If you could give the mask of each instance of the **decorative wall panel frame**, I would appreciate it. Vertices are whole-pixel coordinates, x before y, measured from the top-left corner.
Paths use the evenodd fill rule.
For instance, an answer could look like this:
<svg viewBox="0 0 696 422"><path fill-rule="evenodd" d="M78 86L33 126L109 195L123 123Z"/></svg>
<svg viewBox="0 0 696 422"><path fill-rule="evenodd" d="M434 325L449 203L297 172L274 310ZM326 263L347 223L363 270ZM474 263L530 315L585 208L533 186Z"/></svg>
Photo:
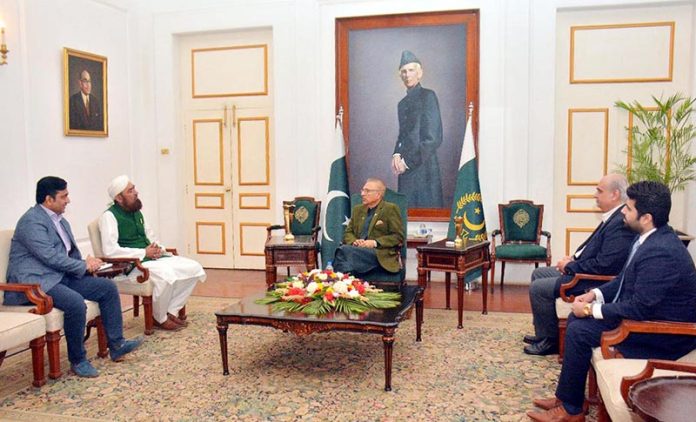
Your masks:
<svg viewBox="0 0 696 422"><path fill-rule="evenodd" d="M658 82L668 82L673 80L675 21L668 22L651 22L639 23L617 24L572 26L570 37L570 50L569 83L574 84L614 83L635 83ZM668 74L664 76L658 76L650 78L609 78L587 79L579 79L575 77L575 66L576 60L575 56L576 32L590 30L623 29L631 28L664 27L670 28L670 41L668 57Z"/></svg>
<svg viewBox="0 0 696 422"><path fill-rule="evenodd" d="M264 44L255 44L253 45L246 45L219 47L196 49L191 49L191 68L192 98L207 98L226 97L249 96L257 96L268 95L268 77L269 73L268 66L268 45ZM240 92L215 93L211 94L196 94L195 76L196 72L195 59L197 53L202 53L214 51L235 50L240 50L242 49L261 49L262 51L264 64L264 88L262 91Z"/></svg>
<svg viewBox="0 0 696 422"><path fill-rule="evenodd" d="M596 229L594 228L589 228L567 227L565 231L565 255L568 256L570 255L570 234L573 233L591 233Z"/></svg>
<svg viewBox="0 0 696 422"><path fill-rule="evenodd" d="M603 159L603 175L607 173L608 165L608 144L609 112L608 108L570 108L568 111L568 134L567 157L567 185L572 186L593 186L597 184L599 180L591 181L574 181L572 178L572 167L573 123L573 113L604 113L604 122Z"/></svg>
<svg viewBox="0 0 696 422"><path fill-rule="evenodd" d="M572 204L572 200L577 199L593 199L595 195L591 194L567 194L566 197L566 212L571 213L602 213L601 209L596 207L592 208L573 208Z"/></svg>
<svg viewBox="0 0 696 422"><path fill-rule="evenodd" d="M196 253L199 254L222 255L226 255L226 237L225 222L196 222ZM220 227L221 232L222 250L220 251L212 251L202 250L200 246L200 242L199 229L201 226L216 227Z"/></svg>
<svg viewBox="0 0 696 422"><path fill-rule="evenodd" d="M195 201L194 199L195 208L200 209L224 209L225 195L222 193L194 193ZM211 205L203 205L199 204L199 198L218 198L220 201L218 206Z"/></svg>
<svg viewBox="0 0 696 422"><path fill-rule="evenodd" d="M193 151L194 184L200 186L222 186L224 183L224 163L223 126L223 119L195 119L192 121ZM198 154L196 130L196 125L203 123L218 123L218 138L219 160L219 180L216 182L200 182L199 180L197 160L198 158Z"/></svg>
<svg viewBox="0 0 696 422"><path fill-rule="evenodd" d="M238 164L238 170L239 186L268 186L270 182L270 136L269 119L266 115L262 117L246 117L237 119L237 130L238 152L237 156ZM248 165L248 163L244 163L242 159L243 154L242 151L242 124L247 121L263 121L265 124L265 152L264 156L265 164L265 180L261 181L246 181L242 180L242 165Z"/></svg>
<svg viewBox="0 0 696 422"><path fill-rule="evenodd" d="M240 237L239 235L240 250L240 255L245 256L265 256L264 251L258 252L246 252L244 244L244 227L261 227L265 228L271 225L270 223L241 222L239 223Z"/></svg>
<svg viewBox="0 0 696 422"><path fill-rule="evenodd" d="M270 193L239 193L239 209L270 209ZM257 198L264 197L266 204L263 206L256 206L244 205L243 200L246 198L252 198L257 196Z"/></svg>

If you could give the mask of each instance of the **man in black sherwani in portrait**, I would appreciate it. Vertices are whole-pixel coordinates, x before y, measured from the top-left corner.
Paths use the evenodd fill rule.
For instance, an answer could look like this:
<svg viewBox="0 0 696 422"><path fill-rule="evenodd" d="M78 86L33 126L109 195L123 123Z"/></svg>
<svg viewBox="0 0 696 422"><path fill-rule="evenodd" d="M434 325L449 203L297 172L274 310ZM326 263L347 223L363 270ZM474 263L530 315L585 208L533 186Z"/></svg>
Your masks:
<svg viewBox="0 0 696 422"><path fill-rule="evenodd" d="M424 88L419 84L423 74L421 63L412 52L407 50L402 52L399 71L402 80L407 89L407 94L398 104L399 135L392 158L392 170L398 177L398 192L406 194L409 208L440 208L444 206L443 201L440 167L437 156L437 149L443 141L443 132L438 100L434 91Z"/></svg>
<svg viewBox="0 0 696 422"><path fill-rule="evenodd" d="M101 105L101 101L91 93L92 87L92 81L90 73L84 69L80 74L80 78L79 83L80 91L72 95L69 102L70 112L70 118L69 123L70 129L100 131L104 130L104 122Z"/></svg>

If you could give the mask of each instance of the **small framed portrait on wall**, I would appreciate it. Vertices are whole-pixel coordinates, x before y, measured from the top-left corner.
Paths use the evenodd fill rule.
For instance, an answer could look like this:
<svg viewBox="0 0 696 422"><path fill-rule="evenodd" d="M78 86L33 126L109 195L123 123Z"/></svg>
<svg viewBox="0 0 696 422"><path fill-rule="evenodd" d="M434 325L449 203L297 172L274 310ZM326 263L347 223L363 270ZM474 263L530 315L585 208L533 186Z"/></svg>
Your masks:
<svg viewBox="0 0 696 422"><path fill-rule="evenodd" d="M64 81L63 85L64 111L64 134L70 136L101 137L108 137L107 76L107 57L71 49L64 47L63 53Z"/></svg>

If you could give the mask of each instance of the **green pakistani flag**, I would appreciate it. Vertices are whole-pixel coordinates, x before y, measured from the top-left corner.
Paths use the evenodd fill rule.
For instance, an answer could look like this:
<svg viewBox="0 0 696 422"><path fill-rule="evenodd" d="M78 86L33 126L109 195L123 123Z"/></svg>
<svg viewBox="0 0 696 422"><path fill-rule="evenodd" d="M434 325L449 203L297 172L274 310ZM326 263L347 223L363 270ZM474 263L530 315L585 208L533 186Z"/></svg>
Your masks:
<svg viewBox="0 0 696 422"><path fill-rule="evenodd" d="M458 172L447 237L452 240L455 236L454 217L463 217L463 225L464 237L472 241L486 240L487 236L479 180L474 140L470 115L468 119L460 159ZM466 278L467 282L480 276L482 270L478 269L467 274Z"/></svg>
<svg viewBox="0 0 696 422"><path fill-rule="evenodd" d="M340 245L350 216L350 199L342 124L341 112L336 120L335 135L329 156L332 161L330 169L328 191L322 211L322 236L321 247L322 267L326 267L328 261L333 261L336 248Z"/></svg>

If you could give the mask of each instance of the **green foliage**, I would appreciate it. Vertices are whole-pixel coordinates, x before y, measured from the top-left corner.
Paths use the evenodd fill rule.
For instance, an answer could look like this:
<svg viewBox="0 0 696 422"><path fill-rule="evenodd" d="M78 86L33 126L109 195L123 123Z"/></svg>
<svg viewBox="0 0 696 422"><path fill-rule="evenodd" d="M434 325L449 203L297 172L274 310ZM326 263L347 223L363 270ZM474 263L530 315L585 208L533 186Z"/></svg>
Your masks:
<svg viewBox="0 0 696 422"><path fill-rule="evenodd" d="M678 93L664 100L652 96L655 106L645 106L636 101L629 103L618 101L614 105L634 115L640 124L634 124L632 128L627 128L632 138L632 160L630 169L625 165L618 165L618 170L627 176L629 183L645 180L662 182L673 192L683 190L689 182L696 179L696 157L690 153L691 143L696 136L696 128L691 122L691 116L694 111L695 98L687 98ZM657 108L650 111L646 108Z"/></svg>
<svg viewBox="0 0 696 422"><path fill-rule="evenodd" d="M265 305L272 304L274 312L301 312L310 315L320 315L329 312L333 309L337 312L350 313L362 313L372 309L384 309L393 308L399 306L401 302L401 295L396 292L371 292L364 295L365 300L339 297L330 302L321 297L316 297L311 301L305 304L299 303L292 301L283 301L282 294L278 294L274 291L266 292L266 296L255 301L255 303Z"/></svg>

